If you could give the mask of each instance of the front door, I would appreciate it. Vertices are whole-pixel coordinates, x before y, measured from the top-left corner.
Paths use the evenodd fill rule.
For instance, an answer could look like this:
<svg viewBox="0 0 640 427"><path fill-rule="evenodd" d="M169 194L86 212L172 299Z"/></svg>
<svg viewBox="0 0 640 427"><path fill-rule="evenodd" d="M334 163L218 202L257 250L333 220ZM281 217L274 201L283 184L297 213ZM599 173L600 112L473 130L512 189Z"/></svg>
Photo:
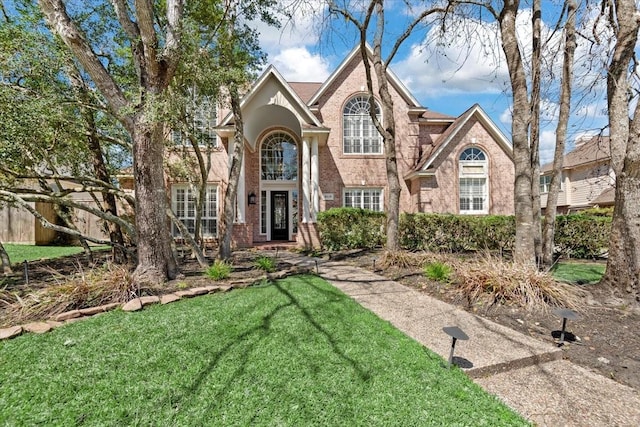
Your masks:
<svg viewBox="0 0 640 427"><path fill-rule="evenodd" d="M289 214L288 191L271 191L271 240L289 240Z"/></svg>

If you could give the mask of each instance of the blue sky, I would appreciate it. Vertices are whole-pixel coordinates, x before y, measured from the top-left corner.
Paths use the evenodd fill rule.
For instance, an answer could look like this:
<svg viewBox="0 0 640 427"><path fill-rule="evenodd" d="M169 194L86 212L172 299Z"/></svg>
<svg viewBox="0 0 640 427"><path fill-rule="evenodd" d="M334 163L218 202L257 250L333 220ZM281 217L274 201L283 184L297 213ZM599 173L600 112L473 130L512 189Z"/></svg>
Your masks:
<svg viewBox="0 0 640 427"><path fill-rule="evenodd" d="M423 30L408 40L392 62L391 68L424 106L432 110L458 116L476 102L487 112L506 135L510 136L510 84L495 24L483 25L468 21L475 34L473 39L462 35L459 31L436 50L434 46L434 31ZM323 81L355 46L357 42L355 31L345 23L335 30L319 30L319 22L311 11L298 11L292 21L280 30L260 27L262 47L268 54L268 59L288 81ZM568 143L570 147L577 138L596 133L606 126L606 83L599 67L606 61L607 53L601 50L593 54L593 46L584 38L579 38L576 56L576 75L575 80L576 102L570 124ZM545 54L549 66L548 81L543 99L543 124L541 138L541 163L551 161L553 154L557 109L557 85L560 79L560 49L558 43L562 35L553 33L548 23L555 24L557 8L547 1L543 1L543 10L548 11L543 17L545 24L543 29L550 45ZM388 6L387 40L393 40L393 35L403 30L408 18L399 1L389 1ZM530 11L522 10L518 18L519 30L522 40L529 40ZM585 31L590 31L596 13L586 9L582 10ZM531 49L525 44L522 49L526 53Z"/></svg>

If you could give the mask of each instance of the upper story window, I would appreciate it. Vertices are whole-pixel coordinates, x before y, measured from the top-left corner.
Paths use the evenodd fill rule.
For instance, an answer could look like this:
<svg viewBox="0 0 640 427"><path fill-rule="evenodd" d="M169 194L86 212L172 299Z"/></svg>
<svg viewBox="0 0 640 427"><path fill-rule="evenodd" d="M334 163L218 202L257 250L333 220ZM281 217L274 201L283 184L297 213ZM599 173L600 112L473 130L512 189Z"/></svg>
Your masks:
<svg viewBox="0 0 640 427"><path fill-rule="evenodd" d="M488 213L488 188L487 184L488 170L488 162L485 154L481 149L474 147L469 147L462 152L459 157L459 201L461 214L484 214Z"/></svg>
<svg viewBox="0 0 640 427"><path fill-rule="evenodd" d="M298 172L298 160L297 147L291 136L283 132L277 132L269 135L262 144L261 153L261 179L272 181L296 181Z"/></svg>
<svg viewBox="0 0 640 427"><path fill-rule="evenodd" d="M343 113L343 152L347 154L382 154L382 138L375 127L370 115L370 105L368 96L360 95L349 100L345 106ZM377 103L374 102L376 115L380 119L380 109Z"/></svg>
<svg viewBox="0 0 640 427"><path fill-rule="evenodd" d="M215 100L207 96L201 96L199 97L194 97L191 103L187 106L185 114L186 122L182 125L186 127L184 131L178 130L172 130L172 139L175 145L191 146L190 138L194 138L199 146L217 147L218 139L215 130L217 122L217 106Z"/></svg>
<svg viewBox="0 0 640 427"><path fill-rule="evenodd" d="M541 175L540 178L540 192L541 194L550 192L551 180L552 176L550 175ZM560 189L563 190L564 184L561 178L560 185Z"/></svg>

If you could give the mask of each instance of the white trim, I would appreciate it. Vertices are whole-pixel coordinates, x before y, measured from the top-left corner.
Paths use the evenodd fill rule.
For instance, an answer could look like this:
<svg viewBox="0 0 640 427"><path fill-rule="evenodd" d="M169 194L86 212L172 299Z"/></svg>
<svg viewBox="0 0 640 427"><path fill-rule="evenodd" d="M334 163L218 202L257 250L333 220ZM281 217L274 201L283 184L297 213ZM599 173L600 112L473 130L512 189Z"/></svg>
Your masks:
<svg viewBox="0 0 640 427"><path fill-rule="evenodd" d="M506 137L478 104L475 104L460 117L466 115L466 118L457 125L453 132L448 135L445 141L443 141L425 163L421 169L422 171L426 171L431 166L435 160L442 152L446 150L448 146L457 135L472 116L477 116L479 121L488 128L489 132L499 144L507 154L512 155L512 147L509 141Z"/></svg>
<svg viewBox="0 0 640 427"><path fill-rule="evenodd" d="M188 209L189 193L194 194L198 189L187 183L175 183L171 185L171 209L178 219L193 220L195 225L195 207L194 205L194 216L188 215ZM209 189L215 189L214 193L215 199L215 209L214 216L202 216L201 221L210 220L215 220L216 225L214 234L204 232L204 229L202 235L204 238L218 237L219 219L219 210L220 206L219 195L219 185L216 183L207 183L206 185L207 191L205 197L209 195ZM184 196L185 196L183 208L184 214L179 216L178 211L177 194L178 190L186 190ZM171 230L172 236L179 237L180 233L176 229L174 224L171 224ZM207 212L206 199L203 205L203 210ZM195 202L195 194L194 196L194 204Z"/></svg>
<svg viewBox="0 0 640 427"><path fill-rule="evenodd" d="M296 104L304 114L306 120L319 128L324 128L323 124L318 119L311 111L308 107L286 81L281 74L277 71L273 65L270 65L254 84L251 89L242 100L240 106L241 110L251 101L271 77L277 80L289 96L294 100ZM233 116L232 112L229 112L221 122L218 126L222 128L228 125Z"/></svg>
<svg viewBox="0 0 640 427"><path fill-rule="evenodd" d="M346 208L346 193L354 191L378 191L380 199L379 203L380 207L379 212L385 212L384 199L384 189L380 187L350 186L352 187L344 187L342 190L342 206ZM362 206L349 206L353 207L366 209L370 209Z"/></svg>
<svg viewBox="0 0 640 427"><path fill-rule="evenodd" d="M347 56L342 62L322 85L313 97L309 100L308 105L313 106L325 92L343 72L356 55L360 55L360 45L358 44ZM398 93L405 98L412 107L421 108L420 103L401 81L391 69L387 67L387 76ZM369 44L367 42L366 47L368 55L372 56L373 52Z"/></svg>

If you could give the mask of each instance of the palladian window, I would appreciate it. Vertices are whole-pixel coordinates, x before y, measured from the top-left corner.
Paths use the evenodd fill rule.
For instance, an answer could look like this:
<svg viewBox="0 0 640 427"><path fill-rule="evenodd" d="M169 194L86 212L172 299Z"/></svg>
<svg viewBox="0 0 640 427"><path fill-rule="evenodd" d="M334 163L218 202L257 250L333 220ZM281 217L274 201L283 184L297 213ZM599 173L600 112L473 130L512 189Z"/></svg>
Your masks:
<svg viewBox="0 0 640 427"><path fill-rule="evenodd" d="M488 198L487 181L487 159L485 153L477 147L471 147L464 150L459 157L459 201L460 205L459 209L461 214L486 214L488 210L487 202Z"/></svg>
<svg viewBox="0 0 640 427"><path fill-rule="evenodd" d="M370 105L368 96L361 95L353 98L347 102L343 111L343 152L346 154L382 154L382 138L375 127L370 115ZM380 110L378 104L374 102L376 116L380 119Z"/></svg>
<svg viewBox="0 0 640 427"><path fill-rule="evenodd" d="M261 154L261 179L269 181L297 181L298 161L297 147L291 136L283 132L277 132L268 136L262 145Z"/></svg>

